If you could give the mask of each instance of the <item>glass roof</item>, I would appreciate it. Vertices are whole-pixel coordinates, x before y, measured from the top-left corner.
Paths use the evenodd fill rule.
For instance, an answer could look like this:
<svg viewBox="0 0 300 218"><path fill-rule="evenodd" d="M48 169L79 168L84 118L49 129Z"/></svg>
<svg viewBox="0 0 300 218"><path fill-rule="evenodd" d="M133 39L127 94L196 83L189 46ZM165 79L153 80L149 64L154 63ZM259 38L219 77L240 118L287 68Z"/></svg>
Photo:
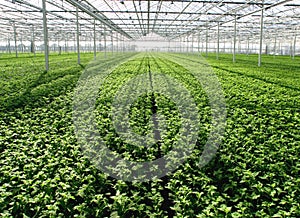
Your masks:
<svg viewBox="0 0 300 218"><path fill-rule="evenodd" d="M81 40L89 41L93 36L94 21L96 24L97 37L101 37L105 33L117 38L132 39L137 40L146 35L153 33L167 39L178 39L181 37L203 37L207 28L211 38L216 37L217 28L219 23L220 36L230 39L233 35L235 15L237 19L237 28L239 36L243 39L259 38L261 10L263 6L264 10L264 39L271 39L275 37L281 38L286 40L293 37L299 32L300 16L300 0L266 0L262 1L252 0L197 0L193 1L183 0L107 0L46 0L47 17L49 32L49 37L52 41L69 38L74 38L76 31L76 5L79 10L79 19L81 34ZM43 33L43 25L42 0L0 0L0 24L1 30L0 37L0 41L6 41L14 38L14 25L19 36L25 41L30 41L34 34L35 40L42 41Z"/></svg>

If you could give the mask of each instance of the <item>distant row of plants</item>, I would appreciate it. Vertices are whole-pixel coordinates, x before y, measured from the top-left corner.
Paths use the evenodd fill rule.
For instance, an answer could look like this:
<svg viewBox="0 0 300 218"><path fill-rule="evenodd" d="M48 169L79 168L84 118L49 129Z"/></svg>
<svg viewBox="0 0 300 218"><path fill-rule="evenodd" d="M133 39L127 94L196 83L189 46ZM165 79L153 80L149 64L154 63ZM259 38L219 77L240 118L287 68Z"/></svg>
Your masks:
<svg viewBox="0 0 300 218"><path fill-rule="evenodd" d="M197 165L210 128L211 112L206 94L197 80L184 66L177 64L176 60L181 59L192 66L201 66L198 55L168 54L123 54L106 57L100 55L98 61L89 63L89 69L95 74L111 63L121 63L105 80L99 91L99 96L96 102L95 112L98 130L110 149L126 159L134 161L153 160L168 153L175 145L182 122L179 108L169 97L155 92L139 95L133 91L126 94L139 96L129 109L129 123L133 132L142 136L154 134L153 130L159 126L162 139L151 147L135 146L127 142L116 132L111 115L114 98L123 85L139 75L149 75L149 81L140 81L140 85L146 86L150 80L149 69L154 80L158 74L162 73L174 78L191 93L197 105L199 122L197 143L191 156L173 173L164 178L142 183L117 180L98 170L82 152L75 136L72 117L74 90L83 68L76 66L76 54L51 58L53 69L47 73L43 73L43 57L11 59L0 59L1 78L0 113L0 167L0 217L179 217L299 217L300 190L299 185L300 116L299 81L300 69L291 62L287 62L285 68L273 68L266 63L262 69L254 66L257 57L239 57L240 63L232 64L229 55L222 55L220 62L209 56L208 60L222 85L226 100L227 112L227 124L224 138L215 157L208 165L200 169ZM152 116L153 111L164 116L156 126ZM82 54L84 67L93 58L93 54ZM168 87L160 81L153 81L163 87ZM278 62L284 59L276 57Z"/></svg>

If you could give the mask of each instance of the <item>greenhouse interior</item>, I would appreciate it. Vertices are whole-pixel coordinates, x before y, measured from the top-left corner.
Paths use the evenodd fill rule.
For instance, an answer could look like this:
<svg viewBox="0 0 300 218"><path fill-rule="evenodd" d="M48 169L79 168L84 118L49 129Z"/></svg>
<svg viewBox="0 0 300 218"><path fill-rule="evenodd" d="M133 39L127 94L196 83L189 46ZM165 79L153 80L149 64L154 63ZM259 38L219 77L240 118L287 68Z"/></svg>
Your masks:
<svg viewBox="0 0 300 218"><path fill-rule="evenodd" d="M178 217L300 217L300 28L300 0L29 0L0 0L0 103L0 146L1 152L0 217Z"/></svg>

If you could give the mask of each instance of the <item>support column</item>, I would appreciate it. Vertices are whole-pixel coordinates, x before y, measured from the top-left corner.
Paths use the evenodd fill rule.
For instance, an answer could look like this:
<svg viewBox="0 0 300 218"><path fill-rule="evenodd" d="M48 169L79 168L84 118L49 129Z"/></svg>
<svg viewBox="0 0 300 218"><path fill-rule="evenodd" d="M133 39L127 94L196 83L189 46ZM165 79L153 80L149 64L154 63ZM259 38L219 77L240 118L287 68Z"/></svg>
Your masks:
<svg viewBox="0 0 300 218"><path fill-rule="evenodd" d="M186 51L188 55L189 49L189 36L187 34L186 39L187 44L186 47Z"/></svg>
<svg viewBox="0 0 300 218"><path fill-rule="evenodd" d="M42 1L43 7L43 23L44 39L44 45L45 61L45 70L48 71L49 69L49 52L48 35L47 19L46 6L46 0L44 0Z"/></svg>
<svg viewBox="0 0 300 218"><path fill-rule="evenodd" d="M31 47L31 51L34 55L35 56L36 56L35 41L35 29L33 25L32 27L32 38Z"/></svg>
<svg viewBox="0 0 300 218"><path fill-rule="evenodd" d="M10 55L11 53L11 48L10 39L8 35L8 51Z"/></svg>
<svg viewBox="0 0 300 218"><path fill-rule="evenodd" d="M106 29L104 26L104 50L105 56L104 54L105 58L107 57L107 53L106 40Z"/></svg>
<svg viewBox="0 0 300 218"><path fill-rule="evenodd" d="M94 19L94 23L93 34L94 38L93 36L93 42L94 46L93 44L94 48L93 46L94 54L94 60L96 60L96 51L97 53L96 44L96 19Z"/></svg>
<svg viewBox="0 0 300 218"><path fill-rule="evenodd" d="M70 34L66 33L65 46L65 52L68 53L68 45L69 39L69 35Z"/></svg>
<svg viewBox="0 0 300 218"><path fill-rule="evenodd" d="M250 45L249 41L250 41L248 36L247 41L247 57L249 54Z"/></svg>
<svg viewBox="0 0 300 218"><path fill-rule="evenodd" d="M78 7L76 7L76 18L77 34L77 48L78 64L81 64L80 53L80 35L79 24L78 11Z"/></svg>
<svg viewBox="0 0 300 218"><path fill-rule="evenodd" d="M179 39L179 52L182 53L182 41L180 36Z"/></svg>
<svg viewBox="0 0 300 218"><path fill-rule="evenodd" d="M15 47L15 51L16 57L18 57L18 53L17 40L17 35L15 23L13 23L14 35Z"/></svg>
<svg viewBox="0 0 300 218"><path fill-rule="evenodd" d="M237 62L236 61L236 31L237 33L236 28L237 21L237 17L235 14L234 25L234 34L233 49L233 63Z"/></svg>
<svg viewBox="0 0 300 218"><path fill-rule="evenodd" d="M71 36L74 36L74 42L73 40L74 44L73 47L74 47L73 51L74 49L74 53L76 53L76 33L75 33Z"/></svg>
<svg viewBox="0 0 300 218"><path fill-rule="evenodd" d="M116 33L116 51L118 54L119 50L119 40L118 33Z"/></svg>
<svg viewBox="0 0 300 218"><path fill-rule="evenodd" d="M218 21L217 32L217 48L216 59L219 60L219 52L220 38L220 34L219 27L220 25Z"/></svg>
<svg viewBox="0 0 300 218"><path fill-rule="evenodd" d="M293 44L293 61L295 59L296 47L296 35L295 33ZM296 30L295 29L295 31L296 31Z"/></svg>
<svg viewBox="0 0 300 218"><path fill-rule="evenodd" d="M273 54L274 59L276 54L276 49L277 37L275 35L274 47Z"/></svg>
<svg viewBox="0 0 300 218"><path fill-rule="evenodd" d="M197 45L198 49L197 47L198 54L199 56L200 50L200 29L198 33L198 38L197 43L198 41L198 47Z"/></svg>
<svg viewBox="0 0 300 218"><path fill-rule="evenodd" d="M260 21L260 36L259 49L258 64L259 68L261 66L262 52L263 36L263 27L264 23L263 25L264 19L264 8L263 4L262 5L262 7ZM263 3L264 3L264 0L262 0L262 3Z"/></svg>
<svg viewBox="0 0 300 218"><path fill-rule="evenodd" d="M225 54L226 52L226 34L224 37L223 51Z"/></svg>
<svg viewBox="0 0 300 218"><path fill-rule="evenodd" d="M205 47L206 51L205 54L206 52L206 57L208 57L208 25L206 25L206 49Z"/></svg>
<svg viewBox="0 0 300 218"><path fill-rule="evenodd" d="M191 47L191 51L193 54L194 50L193 52L194 48L194 34L192 34L192 40L191 44L192 42Z"/></svg>
<svg viewBox="0 0 300 218"><path fill-rule="evenodd" d="M21 52L24 53L24 48L23 39L23 35L21 33L21 41L20 39L21 45Z"/></svg>
<svg viewBox="0 0 300 218"><path fill-rule="evenodd" d="M65 37L64 44L64 52L67 52L67 39ZM66 37L67 37L67 36L66 35Z"/></svg>
<svg viewBox="0 0 300 218"><path fill-rule="evenodd" d="M62 48L60 44L60 37L58 33L57 36L57 42L59 55L61 55L62 51ZM60 32L61 34L61 31Z"/></svg>
<svg viewBox="0 0 300 218"><path fill-rule="evenodd" d="M125 50L125 39L123 35L122 36L122 51L124 54Z"/></svg>
<svg viewBox="0 0 300 218"><path fill-rule="evenodd" d="M280 40L278 44L280 44L278 46L279 50L279 54L282 55L282 51L281 46Z"/></svg>
<svg viewBox="0 0 300 218"><path fill-rule="evenodd" d="M114 44L113 33L111 30L111 46L112 50L111 48L112 56L114 53Z"/></svg>
<svg viewBox="0 0 300 218"><path fill-rule="evenodd" d="M241 37L239 33L238 42L238 54L241 54L242 47L241 42Z"/></svg>

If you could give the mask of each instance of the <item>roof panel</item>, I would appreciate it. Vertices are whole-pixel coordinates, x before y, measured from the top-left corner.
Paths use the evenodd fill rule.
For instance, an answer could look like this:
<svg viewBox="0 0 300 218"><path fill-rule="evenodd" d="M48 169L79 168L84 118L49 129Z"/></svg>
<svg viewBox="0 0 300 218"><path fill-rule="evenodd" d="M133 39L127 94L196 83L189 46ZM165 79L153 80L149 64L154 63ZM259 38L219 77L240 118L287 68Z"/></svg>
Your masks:
<svg viewBox="0 0 300 218"><path fill-rule="evenodd" d="M221 32L232 33L228 30L233 26L234 17L237 16L239 31L245 33L245 38L252 34L258 34L252 29L259 28L260 18L260 13L262 6L266 9L264 18L266 33L273 35L277 34L283 37L288 33L284 29L294 29L294 35L298 30L300 19L300 0L267 0L263 1L253 0L197 0L193 1L185 0L115 0L47 0L47 14L49 31L50 37L54 37L70 35L74 36L76 28L75 4L80 4L85 10L79 10L79 20L82 36L90 36L93 30L94 19L97 18L97 34L103 34L105 27L107 34L110 34L110 30L134 39L137 39L152 32L164 37L171 38L176 38L205 31L206 28L216 31L217 24L220 23ZM42 5L42 0L0 0L0 26L3 30L0 34L0 40L5 40L13 35L13 24L15 24L19 33L24 39L31 40L33 26L38 39L42 40L42 15L41 11Z"/></svg>

